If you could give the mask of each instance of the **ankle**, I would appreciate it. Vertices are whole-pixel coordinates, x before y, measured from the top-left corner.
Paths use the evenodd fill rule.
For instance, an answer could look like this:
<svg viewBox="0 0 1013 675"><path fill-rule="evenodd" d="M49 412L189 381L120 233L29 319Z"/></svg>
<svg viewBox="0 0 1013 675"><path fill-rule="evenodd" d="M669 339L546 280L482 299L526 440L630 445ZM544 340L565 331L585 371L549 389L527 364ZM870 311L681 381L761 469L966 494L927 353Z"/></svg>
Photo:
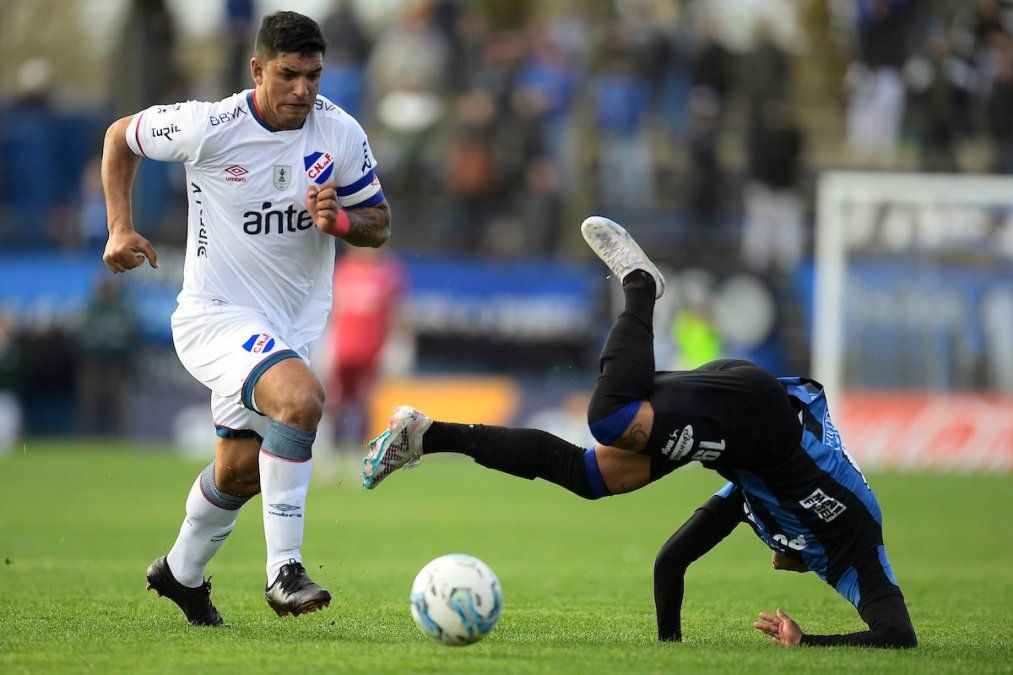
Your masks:
<svg viewBox="0 0 1013 675"><path fill-rule="evenodd" d="M637 291L649 290L653 295L656 290L656 283L652 275L645 270L637 269L632 271L623 279L622 284L624 291L636 290Z"/></svg>

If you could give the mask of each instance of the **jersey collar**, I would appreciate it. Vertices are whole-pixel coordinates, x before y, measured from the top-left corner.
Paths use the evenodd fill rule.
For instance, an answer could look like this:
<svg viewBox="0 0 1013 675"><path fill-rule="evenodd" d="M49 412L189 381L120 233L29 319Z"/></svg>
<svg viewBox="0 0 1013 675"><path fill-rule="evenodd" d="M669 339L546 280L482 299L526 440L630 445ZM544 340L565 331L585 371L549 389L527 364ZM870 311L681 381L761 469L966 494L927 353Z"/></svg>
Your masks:
<svg viewBox="0 0 1013 675"><path fill-rule="evenodd" d="M246 96L250 112L253 117L262 127L271 132L280 132L285 130L279 129L270 124L262 115L259 110L255 95L255 90L250 90ZM305 123L305 120L304 120L295 130L301 129Z"/></svg>

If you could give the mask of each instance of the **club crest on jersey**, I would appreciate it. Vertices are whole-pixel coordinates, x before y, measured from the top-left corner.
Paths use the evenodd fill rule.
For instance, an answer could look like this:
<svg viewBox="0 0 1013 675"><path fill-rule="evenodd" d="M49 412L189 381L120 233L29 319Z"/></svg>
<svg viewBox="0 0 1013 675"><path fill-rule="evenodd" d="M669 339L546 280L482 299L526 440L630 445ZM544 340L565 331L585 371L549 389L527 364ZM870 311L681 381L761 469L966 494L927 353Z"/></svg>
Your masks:
<svg viewBox="0 0 1013 675"><path fill-rule="evenodd" d="M304 163L307 175L310 180L317 184L322 184L331 176L334 166L334 158L328 153L318 151L304 157Z"/></svg>
<svg viewBox="0 0 1013 675"><path fill-rule="evenodd" d="M252 335L242 346L244 350L253 353L266 353L271 351L275 345L275 339L265 333Z"/></svg>
<svg viewBox="0 0 1013 675"><path fill-rule="evenodd" d="M292 179L291 165L274 165L273 170L273 182L275 187L279 190L285 190L291 185Z"/></svg>

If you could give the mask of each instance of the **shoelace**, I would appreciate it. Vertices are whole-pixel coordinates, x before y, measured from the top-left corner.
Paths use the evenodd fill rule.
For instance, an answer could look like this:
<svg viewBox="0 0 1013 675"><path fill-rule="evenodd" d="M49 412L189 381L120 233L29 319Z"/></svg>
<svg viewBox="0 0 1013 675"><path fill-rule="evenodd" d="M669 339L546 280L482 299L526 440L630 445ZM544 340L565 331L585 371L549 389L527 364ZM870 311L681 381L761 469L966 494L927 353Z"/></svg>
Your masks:
<svg viewBox="0 0 1013 675"><path fill-rule="evenodd" d="M303 589L312 583L306 575L305 568L299 563L294 561L285 565L279 577L281 588L287 593L295 592Z"/></svg>

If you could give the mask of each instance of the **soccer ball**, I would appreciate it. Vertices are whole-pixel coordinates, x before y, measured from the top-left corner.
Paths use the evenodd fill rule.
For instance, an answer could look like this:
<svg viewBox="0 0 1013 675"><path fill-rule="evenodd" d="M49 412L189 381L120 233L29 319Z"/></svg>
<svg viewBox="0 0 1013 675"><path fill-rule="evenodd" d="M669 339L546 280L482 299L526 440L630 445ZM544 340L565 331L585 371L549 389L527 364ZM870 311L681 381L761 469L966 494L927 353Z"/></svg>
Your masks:
<svg viewBox="0 0 1013 675"><path fill-rule="evenodd" d="M438 557L423 567L413 582L410 599L412 616L419 629L433 639L448 645L466 645L476 642L492 631L499 620L503 602L499 581L491 569L479 559L466 554L451 554Z"/></svg>

